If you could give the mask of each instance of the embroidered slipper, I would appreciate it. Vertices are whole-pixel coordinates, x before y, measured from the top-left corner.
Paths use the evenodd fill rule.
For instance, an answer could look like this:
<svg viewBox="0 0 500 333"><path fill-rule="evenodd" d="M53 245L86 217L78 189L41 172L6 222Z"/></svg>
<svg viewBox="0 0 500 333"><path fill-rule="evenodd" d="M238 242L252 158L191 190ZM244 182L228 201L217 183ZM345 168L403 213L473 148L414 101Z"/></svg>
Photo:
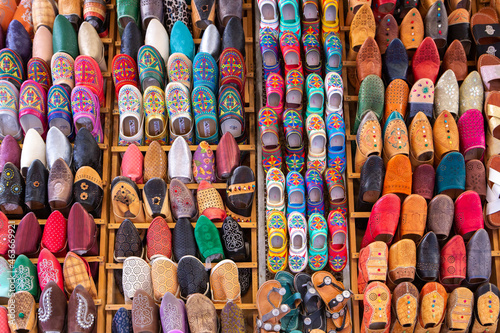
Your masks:
<svg viewBox="0 0 500 333"><path fill-rule="evenodd" d="M192 90L192 104L195 121L196 142L206 141L210 144L217 144L219 140L218 118L217 116L216 99L215 94L207 86L198 86Z"/></svg>
<svg viewBox="0 0 500 333"><path fill-rule="evenodd" d="M352 23L349 19L349 12L346 20L346 24L349 25L350 23L349 42L352 51L357 52L365 40L369 37L375 38L376 28L376 24L373 12L370 7L370 2L362 4L350 5L348 9L359 7L357 11L353 16ZM356 2L359 2L359 0L352 0Z"/></svg>
<svg viewBox="0 0 500 333"><path fill-rule="evenodd" d="M289 213L287 222L288 226L288 231L290 239L290 244L288 256L288 261L290 270L294 273L298 273L304 270L307 266L308 261L307 240L307 223L303 214L298 212Z"/></svg>
<svg viewBox="0 0 500 333"><path fill-rule="evenodd" d="M238 266L231 260L226 259L220 262L211 269L210 276L210 287L213 303L226 303L228 302L241 303L241 291L238 279Z"/></svg>
<svg viewBox="0 0 500 333"><path fill-rule="evenodd" d="M302 104L304 85L304 77L302 73L295 69L293 69L287 72L286 79L286 103L287 107L292 108L302 108Z"/></svg>
<svg viewBox="0 0 500 333"><path fill-rule="evenodd" d="M178 299L176 296L169 292L166 292L163 297L161 302L160 311L160 319L163 330L163 332L179 333L180 332L188 332L189 328L188 327L187 316L184 301ZM177 277L172 277L175 279Z"/></svg>
<svg viewBox="0 0 500 333"><path fill-rule="evenodd" d="M272 211L280 211L285 213L285 178L283 174L278 168L272 168L268 170L266 178L266 191L267 195L266 204L266 212L268 213Z"/></svg>
<svg viewBox="0 0 500 333"><path fill-rule="evenodd" d="M283 125L285 133L286 142L286 146L292 148L303 148L303 138L304 126L302 117L300 113L294 109L287 109L283 116Z"/></svg>
<svg viewBox="0 0 500 333"><path fill-rule="evenodd" d="M22 140L23 135L21 125L20 127L18 111L19 107L19 92L17 88L12 83L5 80L0 80L0 95L4 97L0 101L0 117L2 124L0 128L0 138L3 142L6 136L11 136L17 141Z"/></svg>
<svg viewBox="0 0 500 333"><path fill-rule="evenodd" d="M219 110L219 119L221 131L223 135L228 132L232 134L235 139L238 143L243 143L246 139L244 113L244 106L239 93L234 87L228 84L220 87L218 100Z"/></svg>
<svg viewBox="0 0 500 333"><path fill-rule="evenodd" d="M287 212L289 215L294 212L298 212L305 216L306 211L305 184L303 176L298 172L294 171L290 171L287 175L286 180L287 204Z"/></svg>
<svg viewBox="0 0 500 333"><path fill-rule="evenodd" d="M260 27L259 34L260 48L263 60L264 76L265 80L272 73L282 74L280 63L280 59L278 51L278 31L270 27Z"/></svg>
<svg viewBox="0 0 500 333"><path fill-rule="evenodd" d="M338 113L342 114L343 104L343 85L341 77L337 72L331 72L326 75L325 81L326 103L326 111L327 115L334 113Z"/></svg>
<svg viewBox="0 0 500 333"><path fill-rule="evenodd" d="M112 61L112 73L113 81L115 88L115 95L119 95L121 88L126 85L131 85L138 89L138 71L137 67L136 60L126 54L119 54L115 55Z"/></svg>
<svg viewBox="0 0 500 333"><path fill-rule="evenodd" d="M459 88L457 80L453 71L451 70L446 70L442 75L438 81L435 87L434 115L436 118L442 111L446 110L450 112L456 120L459 114Z"/></svg>
<svg viewBox="0 0 500 333"><path fill-rule="evenodd" d="M277 332L281 330L280 320L290 312L290 308L287 304L283 304L283 297L286 293L286 291L277 280L268 280L261 285L257 293L257 306L259 314L256 323L257 328L260 333L271 332Z"/></svg>
<svg viewBox="0 0 500 333"><path fill-rule="evenodd" d="M362 324L362 328L365 332L368 331L377 330L379 327L382 332L390 328L391 322L391 291L384 283L378 282L372 282L367 287L364 294L363 303L364 309Z"/></svg>
<svg viewBox="0 0 500 333"><path fill-rule="evenodd" d="M148 45L144 45L139 49L137 63L138 61L140 83L143 91L147 88L151 86L156 86L162 89L165 89L165 84L164 86L166 70L164 61L159 52L153 47Z"/></svg>
<svg viewBox="0 0 500 333"><path fill-rule="evenodd" d="M166 297L168 301L169 296L177 297L180 291L180 287L177 278L177 264L170 259L162 256L160 256L151 261L151 275L154 298L156 302L161 302L163 303L162 299ZM180 303L178 299L174 299L179 303Z"/></svg>
<svg viewBox="0 0 500 333"><path fill-rule="evenodd" d="M70 108L70 95L66 89L61 85L55 85L49 88L47 100L48 124L49 127L57 127L63 134L67 136L70 141L74 139L75 134L71 111Z"/></svg>
<svg viewBox="0 0 500 333"><path fill-rule="evenodd" d="M378 120L374 112L370 111L364 115L361 121L357 132L356 139L355 169L356 172L361 172L362 169L369 156L375 155L380 156L382 152L382 131Z"/></svg>
<svg viewBox="0 0 500 333"><path fill-rule="evenodd" d="M404 120L400 113L394 111L387 119L385 123L383 132L384 140L384 145L383 154L384 162L386 162L393 157L399 154L402 154L408 156L409 152L409 148L408 131L405 124Z"/></svg>
<svg viewBox="0 0 500 333"><path fill-rule="evenodd" d="M302 172L304 168L305 164L305 150L304 145L295 148L289 147L287 144L285 147L285 163L287 171L288 172L294 171L298 172ZM280 158L281 160L281 155Z"/></svg>
<svg viewBox="0 0 500 333"><path fill-rule="evenodd" d="M309 141L309 151L307 164L308 168L316 168L321 174L325 170L326 164L326 149L325 149L327 141L326 134L325 124L322 118L316 114L311 114L306 120L306 125L307 133Z"/></svg>
<svg viewBox="0 0 500 333"><path fill-rule="evenodd" d="M25 255L21 255L16 258L13 268L12 275L14 284L15 292L24 291L28 291L37 301L39 296L38 287L38 279L37 275L36 266Z"/></svg>
<svg viewBox="0 0 500 333"><path fill-rule="evenodd" d="M306 114L306 118L313 113L323 115L324 106L324 88L323 79L318 74L314 74L314 73L307 76L306 84L307 104Z"/></svg>
<svg viewBox="0 0 500 333"><path fill-rule="evenodd" d="M141 289L137 289L135 293L132 302L132 323L133 331L140 332L159 332L159 318L158 307L153 298L152 295Z"/></svg>
<svg viewBox="0 0 500 333"><path fill-rule="evenodd" d="M358 289L360 292L364 292L367 284L374 281L380 281L385 282L388 268L388 258L389 250L386 243L379 241L375 241L362 248L359 254L358 269Z"/></svg>
<svg viewBox="0 0 500 333"><path fill-rule="evenodd" d="M316 169L308 169L305 175L306 186L307 196L307 217L314 213L324 214L324 196L323 191L324 187L321 173Z"/></svg>
<svg viewBox="0 0 500 333"><path fill-rule="evenodd" d="M342 173L335 169L331 168L326 170L325 176L325 180L327 185L328 192L328 196L330 201L330 212L334 207L331 206L338 206L342 205L345 201L346 195L344 181L342 175Z"/></svg>
<svg viewBox="0 0 500 333"><path fill-rule="evenodd" d="M165 93L165 98L169 121L170 141L171 144L179 136L184 138L189 144L193 144L193 128L194 123L191 108L189 88L178 82L172 82L167 85Z"/></svg>
<svg viewBox="0 0 500 333"><path fill-rule="evenodd" d="M326 265L328 260L328 245L327 238L328 228L327 223L325 219L322 215L317 213L314 213L309 216L308 223L309 245L308 254L309 268L314 271L318 271L323 269Z"/></svg>
<svg viewBox="0 0 500 333"><path fill-rule="evenodd" d="M459 108L459 114L460 116L468 110L472 109L476 109L482 112L483 111L484 97L484 91L482 83L481 77L477 71L472 71L464 80L460 87L459 100L460 105ZM486 114L491 131L495 131L497 120L493 121L493 127L489 119L496 118L494 110L490 113L488 109L488 103L486 103ZM492 95L491 92L488 96ZM469 94L465 93L469 91Z"/></svg>
<svg viewBox="0 0 500 333"><path fill-rule="evenodd" d="M194 88L201 86L206 86L215 94L218 88L218 75L216 75L219 71L216 61L210 53L202 52L198 52L194 59L193 66L193 84Z"/></svg>
<svg viewBox="0 0 500 333"><path fill-rule="evenodd" d="M15 86L19 90L25 78L25 69L22 61L20 57L17 53L10 49L5 48L0 51L0 80L5 80L15 85Z"/></svg>
<svg viewBox="0 0 500 333"><path fill-rule="evenodd" d="M347 240L347 223L344 215L337 211L330 211L328 218L328 226L330 237L330 241L328 245L328 262L330 269L335 272L339 272L343 270L347 263L347 248L346 244Z"/></svg>
<svg viewBox="0 0 500 333"><path fill-rule="evenodd" d="M20 332L25 331L30 332L37 331L37 319L36 302L33 296L29 292L25 291L20 291L15 293L9 298L8 303L8 308L12 309L9 315L9 319L8 323L9 327L12 332Z"/></svg>
<svg viewBox="0 0 500 333"><path fill-rule="evenodd" d="M151 274L151 268L149 264L144 260L138 257L127 257L123 263L122 276L123 290L126 303L130 303L131 299L132 301L137 291L142 291L146 294L152 297L153 293Z"/></svg>
<svg viewBox="0 0 500 333"><path fill-rule="evenodd" d="M149 180L144 186L143 192L144 202L144 206L147 222L152 221L155 217L160 217L164 218L168 222L173 222L168 199L168 191L167 186L164 179L156 177Z"/></svg>
<svg viewBox="0 0 500 333"><path fill-rule="evenodd" d="M431 121L433 117L434 91L435 93L434 85L431 79L424 78L415 82L410 91L410 94L408 100L408 104L409 112L407 120L411 122L418 112L423 112L427 117ZM438 118L439 114L435 117Z"/></svg>
<svg viewBox="0 0 500 333"><path fill-rule="evenodd" d="M117 222L121 222L127 218L133 222L140 221L144 221L144 215L140 193L135 183L128 178L123 176L119 176L112 180L111 188L113 212Z"/></svg>
<svg viewBox="0 0 500 333"><path fill-rule="evenodd" d="M216 180L215 163L215 156L209 145L206 141L202 141L193 155L193 177L197 183L201 183L202 181L206 181L213 184Z"/></svg>
<svg viewBox="0 0 500 333"><path fill-rule="evenodd" d="M313 273L311 278L314 287L325 304L326 315L329 320L333 321L336 331L341 331L350 328L352 325L350 316L347 304L354 293L345 288L342 282L336 280L331 273L324 271Z"/></svg>
<svg viewBox="0 0 500 333"><path fill-rule="evenodd" d="M227 215L232 217L238 221L238 222L249 221L251 214L254 197L255 187L255 176L253 171L247 166L238 166L233 172L227 183L227 192L226 209Z"/></svg>
<svg viewBox="0 0 500 333"><path fill-rule="evenodd" d="M62 292L64 290L63 279L63 272L60 264L56 257L51 253L49 249L42 249L38 258L37 267L38 279L40 288L43 292L48 283L52 281L55 282Z"/></svg>
<svg viewBox="0 0 500 333"><path fill-rule="evenodd" d="M278 123L278 119L277 115L273 109L268 107L263 107L259 112L259 122L260 136L262 144L264 148L271 148L279 145Z"/></svg>
<svg viewBox="0 0 500 333"><path fill-rule="evenodd" d="M459 136L457 124L451 114L447 111L443 111L435 120L433 130L433 134L435 157L434 165L437 166L441 160L447 153L455 151L459 151Z"/></svg>
<svg viewBox="0 0 500 333"><path fill-rule="evenodd" d="M119 145L124 146L134 144L141 146L144 141L144 114L142 110L142 95L137 87L132 85L123 85L118 97L118 101L120 117L119 136Z"/></svg>
<svg viewBox="0 0 500 333"><path fill-rule="evenodd" d="M158 142L165 145L168 139L167 122L167 114L165 106L165 95L162 89L155 86L149 86L144 92L143 104L145 116L145 134L146 138L145 143L148 145L154 141Z"/></svg>
<svg viewBox="0 0 500 333"><path fill-rule="evenodd" d="M339 114L335 113L332 113L327 116L326 123L327 123L328 143L328 168L333 168L341 173L345 170L346 163L345 140L345 126L343 118Z"/></svg>
<svg viewBox="0 0 500 333"><path fill-rule="evenodd" d="M266 93L267 97L266 104L267 107L273 109L279 118L281 123L284 105L284 101L285 89L284 81L281 75L276 73L270 73L266 80Z"/></svg>
<svg viewBox="0 0 500 333"><path fill-rule="evenodd" d="M322 74L321 48L320 39L319 24L319 20L317 20L317 24L310 23L308 27L306 22L304 24L304 28L301 40L303 47L305 57L305 61L304 66L305 66L306 74L316 73L318 74ZM314 5L317 6L316 2L312 2Z"/></svg>
<svg viewBox="0 0 500 333"><path fill-rule="evenodd" d="M177 179L172 179L170 185L169 190L169 194L172 213L174 219L178 220L181 218L186 218L190 220L196 217L198 213L196 204L195 199L192 193L186 186L184 183Z"/></svg>
<svg viewBox="0 0 500 333"><path fill-rule="evenodd" d="M325 51L326 63L326 69L327 73L334 72L340 74L342 70L343 65L342 60L342 54L343 48L341 42L339 38L336 34L330 34L325 41L324 46Z"/></svg>
<svg viewBox="0 0 500 333"><path fill-rule="evenodd" d="M104 86L102 74L98 64L92 57L88 56L81 55L76 58L74 63L75 77L75 82L76 86L85 86L91 89L94 94L98 96L100 105L104 106L105 104L103 88Z"/></svg>
<svg viewBox="0 0 500 333"><path fill-rule="evenodd" d="M98 143L102 143L104 139L100 116L100 106L98 98L92 91L91 89L86 86L78 86L73 89L71 95L71 107L73 115L74 124L77 131L84 127L89 130Z"/></svg>
<svg viewBox="0 0 500 333"><path fill-rule="evenodd" d="M181 53L175 53L170 55L168 59L167 66L167 70L169 82L179 82L185 85L190 90L192 86L192 62L188 57Z"/></svg>
<svg viewBox="0 0 500 333"><path fill-rule="evenodd" d="M52 81L53 85L62 85L66 87L70 90L74 89L75 84L74 59L68 54L64 52L56 52L52 57L51 61L51 65Z"/></svg>
<svg viewBox="0 0 500 333"><path fill-rule="evenodd" d="M281 34L280 39L280 47L283 58L286 65L290 66L294 66L298 65L301 61L300 50L300 44L296 34L288 31Z"/></svg>
<svg viewBox="0 0 500 333"><path fill-rule="evenodd" d="M270 271L274 273L285 270L287 266L288 256L288 243L286 223L287 223L285 216L281 211L272 211L267 217L267 226L268 240L269 247L267 257L267 266Z"/></svg>
<svg viewBox="0 0 500 333"><path fill-rule="evenodd" d="M232 85L238 90L241 97L244 98L244 90L246 78L246 70L244 58L242 54L237 49L233 48L227 48L221 53L219 61L220 65L219 71L220 69L220 85L221 87L226 84Z"/></svg>
<svg viewBox="0 0 500 333"><path fill-rule="evenodd" d="M27 67L28 80L32 80L36 82L42 86L45 90L47 92L52 85L51 78L51 71L47 63L43 59L34 57L29 60Z"/></svg>
<svg viewBox="0 0 500 333"><path fill-rule="evenodd" d="M47 118L46 111L47 101L46 92L41 85L36 82L31 80L27 80L22 84L19 96L19 122L25 135L28 130L32 128L36 130L44 139L48 128L47 123Z"/></svg>

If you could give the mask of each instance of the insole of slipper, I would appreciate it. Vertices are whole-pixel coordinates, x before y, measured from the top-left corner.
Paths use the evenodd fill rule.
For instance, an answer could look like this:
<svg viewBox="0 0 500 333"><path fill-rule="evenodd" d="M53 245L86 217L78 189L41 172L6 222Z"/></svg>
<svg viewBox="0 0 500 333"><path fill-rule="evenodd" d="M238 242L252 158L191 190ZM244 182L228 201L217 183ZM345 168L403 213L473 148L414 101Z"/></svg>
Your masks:
<svg viewBox="0 0 500 333"><path fill-rule="evenodd" d="M297 234L295 235L294 235L291 241L292 245L292 248L296 249L294 250L299 250L302 246L304 242L303 239L302 235L298 234Z"/></svg>
<svg viewBox="0 0 500 333"><path fill-rule="evenodd" d="M363 201L366 202L370 203L374 203L379 199L380 195L380 191L366 191L363 195Z"/></svg>
<svg viewBox="0 0 500 333"><path fill-rule="evenodd" d="M57 127L63 134L67 136L71 134L71 125L69 122L62 118L56 118L52 120L51 120L49 124L49 127Z"/></svg>
<svg viewBox="0 0 500 333"><path fill-rule="evenodd" d="M322 153L325 147L325 139L323 136L317 135L312 139L310 147L311 152L317 154Z"/></svg>
<svg viewBox="0 0 500 333"><path fill-rule="evenodd" d="M343 189L339 187L334 187L330 192L331 201L332 200L339 200L344 199L345 194Z"/></svg>
<svg viewBox="0 0 500 333"><path fill-rule="evenodd" d="M86 117L82 117L77 120L75 125L77 129L78 130L82 128L85 128L91 132L93 131L93 124L91 119Z"/></svg>
<svg viewBox="0 0 500 333"><path fill-rule="evenodd" d="M208 138L212 136L216 133L217 129L217 125L215 121L212 119L207 119L200 121L197 125L197 127L198 133L201 138Z"/></svg>
<svg viewBox="0 0 500 333"><path fill-rule="evenodd" d="M315 188L309 192L309 200L314 203L314 202L318 202L321 201L321 193L319 189Z"/></svg>
<svg viewBox="0 0 500 333"><path fill-rule="evenodd" d="M275 146L277 145L279 141L276 135L276 134L268 132L263 134L261 140L262 138L262 142L263 146L267 147L271 146Z"/></svg>
<svg viewBox="0 0 500 333"><path fill-rule="evenodd" d="M300 147L301 145L300 135L296 133L291 133L287 138L287 140L289 147L295 148L296 147Z"/></svg>
<svg viewBox="0 0 500 333"><path fill-rule="evenodd" d="M344 246L346 237L345 238L345 234L340 232L337 232L332 238L332 248L336 250L338 250L342 248Z"/></svg>
<svg viewBox="0 0 500 333"><path fill-rule="evenodd" d="M284 22L289 23L294 22L295 20L295 12L294 8L292 4L287 4L285 5L284 5L281 12L283 19Z"/></svg>
<svg viewBox="0 0 500 333"><path fill-rule="evenodd" d="M45 204L41 202L35 201L29 201L25 203L27 204L27 206L32 210L37 210L45 208Z"/></svg>
<svg viewBox="0 0 500 333"><path fill-rule="evenodd" d="M473 148L471 149L466 152L464 157L466 162L472 159L479 159L483 156L484 150L485 149L481 148L477 147L479 148Z"/></svg>
<svg viewBox="0 0 500 333"><path fill-rule="evenodd" d="M20 123L25 132L32 128L34 129L42 135L44 131L42 123L40 119L34 115L28 114L26 114L20 118ZM92 123L90 123L90 127L89 131L91 131L92 127ZM87 118L80 118L78 121L86 119ZM78 127L78 123L77 121L77 125ZM87 125L84 126L87 127Z"/></svg>
<svg viewBox="0 0 500 333"><path fill-rule="evenodd" d="M329 104L331 108L337 109L341 108L341 106L342 96L338 93L332 93L329 97Z"/></svg>
<svg viewBox="0 0 500 333"><path fill-rule="evenodd" d="M279 94L274 92L273 92L269 94L267 100L267 106L270 107L278 107L281 99Z"/></svg>
<svg viewBox="0 0 500 333"><path fill-rule="evenodd" d="M275 66L277 62L276 56L270 51L267 51L263 53L264 64L267 66Z"/></svg>
<svg viewBox="0 0 500 333"><path fill-rule="evenodd" d="M13 203L6 203L2 205L2 211L3 211L8 214L17 215L23 214L23 208L17 204Z"/></svg>
<svg viewBox="0 0 500 333"><path fill-rule="evenodd" d="M418 160L421 161L427 161L431 159L433 155L433 153L431 152L426 152L418 156Z"/></svg>
<svg viewBox="0 0 500 333"><path fill-rule="evenodd" d="M329 67L336 68L339 66L340 62L340 56L337 54L332 54L328 59L328 63Z"/></svg>
<svg viewBox="0 0 500 333"><path fill-rule="evenodd" d="M315 237L313 241L313 246L315 249L319 249L323 248L326 242L326 237L323 235L319 235Z"/></svg>
<svg viewBox="0 0 500 333"><path fill-rule="evenodd" d="M188 133L191 129L192 125L191 120L185 117L180 117L176 119L172 123L174 134L179 135L183 135ZM149 127L150 133L158 133L156 134L149 134L152 135L159 135L163 130L163 122L159 119L155 120L153 120L149 123ZM156 121L160 123L155 127L151 127L154 125L152 125L153 121Z"/></svg>
<svg viewBox="0 0 500 333"><path fill-rule="evenodd" d="M155 136L159 135L163 132L164 128L164 125L162 120L158 119L153 119L149 122L148 127L148 132L149 136ZM176 134L181 135L187 133L187 131L185 131L185 123L184 118L179 118L178 120L174 121L174 129Z"/></svg>
<svg viewBox="0 0 500 333"><path fill-rule="evenodd" d="M320 61L320 57L318 52L316 51L311 51L306 54L306 63L310 66L318 66Z"/></svg>
<svg viewBox="0 0 500 333"><path fill-rule="evenodd" d="M309 3L303 7L303 14L305 19L308 20L314 20L318 19L318 10L316 6L313 5L315 4Z"/></svg>
<svg viewBox="0 0 500 333"><path fill-rule="evenodd" d="M221 124L221 129L222 133L230 132L233 136L233 137L237 138L241 136L242 132L242 128L240 122L234 119L228 119Z"/></svg>
<svg viewBox="0 0 500 333"><path fill-rule="evenodd" d="M315 93L311 95L310 96L309 103L311 107L317 108L321 108L323 105L323 96L319 93Z"/></svg>
<svg viewBox="0 0 500 333"><path fill-rule="evenodd" d="M125 136L129 137L133 136L138 133L139 127L139 125L136 117L128 116L123 119L122 126L122 131Z"/></svg>
<svg viewBox="0 0 500 333"><path fill-rule="evenodd" d="M330 143L330 147L335 148L341 148L339 149L335 149L333 150L338 151L342 149L344 145L344 137L341 135L334 135L330 140L329 145Z"/></svg>
<svg viewBox="0 0 500 333"><path fill-rule="evenodd" d="M280 237L279 237L276 236L271 238L271 243L273 248L281 248L283 245L283 239Z"/></svg>
<svg viewBox="0 0 500 333"><path fill-rule="evenodd" d="M292 104L301 104L302 100L302 93L298 91L294 90L295 91L291 91L286 94L286 99L287 103Z"/></svg>
<svg viewBox="0 0 500 333"><path fill-rule="evenodd" d="M304 201L304 197L302 193L298 191L295 191L290 194L288 200L289 198L289 203L296 204L302 204Z"/></svg>
<svg viewBox="0 0 500 333"><path fill-rule="evenodd" d="M268 198L269 202L275 204L280 202L281 201L282 201L280 189L276 186L272 186L268 191Z"/></svg>
<svg viewBox="0 0 500 333"><path fill-rule="evenodd" d="M436 45L438 49L440 49L446 47L447 43L447 39L434 39Z"/></svg>
<svg viewBox="0 0 500 333"><path fill-rule="evenodd" d="M261 14L265 20L273 20L275 15L275 13L274 9L272 5L265 3L261 8Z"/></svg>
<svg viewBox="0 0 500 333"><path fill-rule="evenodd" d="M328 22L332 22L336 21L337 17L337 12L334 6L328 6L324 13L325 21Z"/></svg>
<svg viewBox="0 0 500 333"><path fill-rule="evenodd" d="M374 322L370 324L369 325L369 329L374 330L379 330L384 329L387 324L386 322Z"/></svg>
<svg viewBox="0 0 500 333"><path fill-rule="evenodd" d="M0 115L0 131L4 136L8 135L15 136L17 133L18 124L18 120L11 116L7 115Z"/></svg>
<svg viewBox="0 0 500 333"><path fill-rule="evenodd" d="M289 52L284 56L285 60L285 63L288 65L298 65L299 63L299 57L297 53L295 52Z"/></svg>

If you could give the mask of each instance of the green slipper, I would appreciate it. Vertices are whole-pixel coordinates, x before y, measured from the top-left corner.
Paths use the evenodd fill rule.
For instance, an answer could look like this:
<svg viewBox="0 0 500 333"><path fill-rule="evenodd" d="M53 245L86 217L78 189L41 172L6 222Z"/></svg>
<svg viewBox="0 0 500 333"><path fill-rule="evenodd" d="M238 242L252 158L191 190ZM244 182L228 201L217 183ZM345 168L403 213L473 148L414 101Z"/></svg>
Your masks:
<svg viewBox="0 0 500 333"><path fill-rule="evenodd" d="M70 55L74 59L78 58L79 52L78 41L77 35L72 25L66 17L62 15L58 15L54 20L53 31L53 53L64 52Z"/></svg>
<svg viewBox="0 0 500 333"><path fill-rule="evenodd" d="M139 19L140 18L139 13L139 9L140 5L139 0L117 0L116 2L117 22L119 33L121 37L123 31L128 23L132 21L138 25Z"/></svg>
<svg viewBox="0 0 500 333"><path fill-rule="evenodd" d="M324 108L324 83L322 77L314 73L307 76L306 83L306 90L308 103L307 104L306 114L306 118L311 114L318 114L323 116Z"/></svg>
<svg viewBox="0 0 500 333"><path fill-rule="evenodd" d="M13 274L15 290L16 292L23 291L28 291L38 302L38 295L39 288L37 270L35 265L31 262L29 258L24 255L20 255L16 260L14 265Z"/></svg>
<svg viewBox="0 0 500 333"><path fill-rule="evenodd" d="M10 266L6 259L2 257L0 257L0 298L4 303L1 304L6 304L6 300L8 300L10 295L10 286L12 274L12 271Z"/></svg>
<svg viewBox="0 0 500 333"><path fill-rule="evenodd" d="M194 231L196 240L201 256L202 261L207 262L216 262L220 261L224 259L224 254L218 230L217 229L213 222L209 220L206 216L201 215L198 220Z"/></svg>
<svg viewBox="0 0 500 333"><path fill-rule="evenodd" d="M381 78L376 75L368 75L361 83L359 92L358 97L358 105L356 117L354 125L353 132L355 134L364 115L369 111L373 111L377 117L380 123L383 117L384 105L384 95L385 93L384 84Z"/></svg>

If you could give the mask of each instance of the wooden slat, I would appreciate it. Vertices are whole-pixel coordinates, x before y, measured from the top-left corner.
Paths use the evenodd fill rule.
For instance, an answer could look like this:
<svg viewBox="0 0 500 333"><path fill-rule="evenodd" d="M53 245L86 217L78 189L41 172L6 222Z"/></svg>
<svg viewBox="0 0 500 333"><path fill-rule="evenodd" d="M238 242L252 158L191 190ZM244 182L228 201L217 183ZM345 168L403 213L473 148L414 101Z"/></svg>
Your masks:
<svg viewBox="0 0 500 333"><path fill-rule="evenodd" d="M255 145L251 144L249 145L240 145L238 146L241 152L242 151L252 151L256 150ZM128 147L126 146L113 146L112 148L112 152L115 153L121 153L126 151ZM148 148L148 146L142 146L138 147L141 152L146 152ZM171 147L170 145L165 145L161 148L165 151L170 151ZM189 145L189 149L192 151L197 151L195 150L199 147L196 145ZM217 145L210 145L210 148L214 151L216 151L218 147Z"/></svg>
<svg viewBox="0 0 500 333"><path fill-rule="evenodd" d="M239 222L239 224L243 229L247 229L256 228L256 222ZM150 225L150 223L134 223L134 226L138 229L148 229ZM117 229L119 228L121 224L119 223L111 223L107 225L108 229ZM214 224L217 228L221 228L222 226L222 222L215 222ZM176 223L167 223L170 229L176 228L175 227ZM196 222L191 223L194 229L196 226Z"/></svg>

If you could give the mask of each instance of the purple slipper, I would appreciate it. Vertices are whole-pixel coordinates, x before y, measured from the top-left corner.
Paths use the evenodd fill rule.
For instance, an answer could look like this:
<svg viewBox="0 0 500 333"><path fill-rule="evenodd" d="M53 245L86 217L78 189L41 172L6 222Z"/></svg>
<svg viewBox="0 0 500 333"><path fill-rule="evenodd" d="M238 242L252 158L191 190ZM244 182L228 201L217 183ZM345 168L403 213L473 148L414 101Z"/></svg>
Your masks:
<svg viewBox="0 0 500 333"><path fill-rule="evenodd" d="M171 292L166 292L163 297L160 308L160 319L163 330L164 333L184 333L188 332L188 328L186 312L183 300L177 299Z"/></svg>
<svg viewBox="0 0 500 333"><path fill-rule="evenodd" d="M214 154L209 145L206 141L202 141L195 152L193 158L193 175L197 183L201 183L202 180L212 183L216 181L215 172L215 158Z"/></svg>

